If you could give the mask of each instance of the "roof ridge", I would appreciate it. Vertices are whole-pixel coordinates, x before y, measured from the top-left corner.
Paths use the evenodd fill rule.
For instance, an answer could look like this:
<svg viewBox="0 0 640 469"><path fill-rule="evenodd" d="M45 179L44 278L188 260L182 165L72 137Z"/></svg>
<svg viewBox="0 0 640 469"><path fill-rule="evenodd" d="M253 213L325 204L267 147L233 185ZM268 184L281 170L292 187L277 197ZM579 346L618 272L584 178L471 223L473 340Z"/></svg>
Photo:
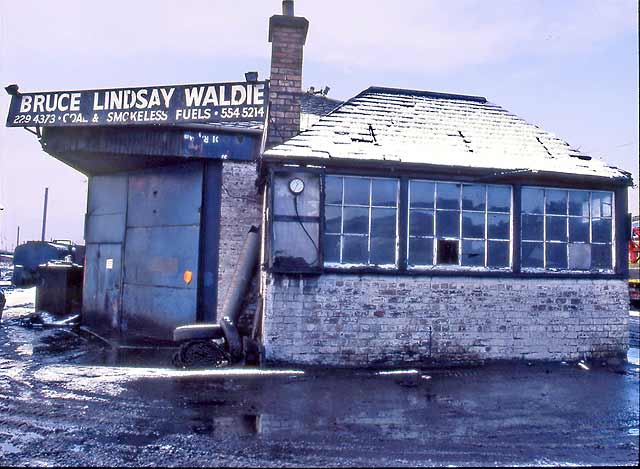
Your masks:
<svg viewBox="0 0 640 469"><path fill-rule="evenodd" d="M430 97L444 99L453 99L477 102L485 104L487 101L486 97L478 96L457 94L431 91L427 90L415 90L398 88L375 86L371 86L364 90L356 96L354 98L360 97L368 93L376 92L377 93L400 94Z"/></svg>

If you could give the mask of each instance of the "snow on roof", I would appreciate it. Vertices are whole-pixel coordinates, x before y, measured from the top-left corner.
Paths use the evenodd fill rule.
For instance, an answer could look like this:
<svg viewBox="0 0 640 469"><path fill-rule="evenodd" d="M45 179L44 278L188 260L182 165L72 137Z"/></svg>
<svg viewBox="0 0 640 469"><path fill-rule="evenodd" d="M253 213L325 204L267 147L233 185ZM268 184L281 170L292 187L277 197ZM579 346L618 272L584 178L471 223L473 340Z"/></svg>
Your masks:
<svg viewBox="0 0 640 469"><path fill-rule="evenodd" d="M329 98L324 95L307 92L301 96L301 112L300 127L302 131L306 130L318 122L320 118L328 114L342 104L343 104L343 101L336 100Z"/></svg>
<svg viewBox="0 0 640 469"><path fill-rule="evenodd" d="M308 92L301 94L301 129L305 130L315 124L319 119L332 111L344 102L329 98L324 95L314 94ZM255 121L237 122L227 122L223 124L207 124L214 128L244 130L248 129L255 130L263 130L265 124L260 120Z"/></svg>
<svg viewBox="0 0 640 469"><path fill-rule="evenodd" d="M309 159L331 161L346 160L374 162L378 161L504 170L540 171L612 178L622 178L630 182L630 174L574 149L553 134L527 122L481 97L376 87L371 87L341 105L302 133L264 153L264 157L269 160L303 161Z"/></svg>

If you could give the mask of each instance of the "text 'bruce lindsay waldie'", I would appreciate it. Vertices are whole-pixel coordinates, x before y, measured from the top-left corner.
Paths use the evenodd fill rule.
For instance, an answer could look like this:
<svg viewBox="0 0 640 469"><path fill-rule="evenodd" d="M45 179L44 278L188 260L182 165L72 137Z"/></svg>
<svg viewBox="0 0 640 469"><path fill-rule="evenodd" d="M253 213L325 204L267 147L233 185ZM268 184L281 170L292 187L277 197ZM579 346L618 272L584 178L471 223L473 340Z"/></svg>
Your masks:
<svg viewBox="0 0 640 469"><path fill-rule="evenodd" d="M10 113L7 125L14 126L37 125L104 125L126 123L166 123L237 120L261 120L264 116L267 90L264 81L254 83L236 83L103 90L68 92L53 92L22 94L17 96L19 103L15 113Z"/></svg>

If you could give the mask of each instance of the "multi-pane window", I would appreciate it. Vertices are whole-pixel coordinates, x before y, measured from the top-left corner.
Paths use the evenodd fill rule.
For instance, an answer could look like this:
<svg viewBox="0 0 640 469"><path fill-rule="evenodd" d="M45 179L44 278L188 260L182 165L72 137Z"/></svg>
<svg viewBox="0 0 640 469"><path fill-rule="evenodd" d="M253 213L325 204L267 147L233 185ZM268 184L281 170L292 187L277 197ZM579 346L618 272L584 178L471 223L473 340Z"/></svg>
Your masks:
<svg viewBox="0 0 640 469"><path fill-rule="evenodd" d="M613 196L612 192L555 189L547 188L523 187L522 192L521 216L522 264L523 269L573 270L610 270L613 266Z"/></svg>
<svg viewBox="0 0 640 469"><path fill-rule="evenodd" d="M510 266L511 214L511 190L510 186L410 180L409 185L408 256L408 266L415 268L437 265L454 265L474 267L505 268Z"/></svg>
<svg viewBox="0 0 640 469"><path fill-rule="evenodd" d="M397 266L397 248L399 180L390 178L377 178L334 176L325 176L325 218L324 259L326 264L386 266L393 267Z"/></svg>

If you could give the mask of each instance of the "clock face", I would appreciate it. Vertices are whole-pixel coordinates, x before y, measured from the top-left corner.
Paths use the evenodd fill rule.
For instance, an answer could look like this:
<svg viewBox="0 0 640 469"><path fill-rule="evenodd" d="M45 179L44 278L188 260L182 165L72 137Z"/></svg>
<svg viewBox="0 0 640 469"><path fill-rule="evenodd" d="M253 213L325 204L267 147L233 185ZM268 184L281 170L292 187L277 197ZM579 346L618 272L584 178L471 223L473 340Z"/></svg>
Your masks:
<svg viewBox="0 0 640 469"><path fill-rule="evenodd" d="M300 194L304 189L304 183L301 179L297 178L293 178L289 183L289 188L292 193L296 195Z"/></svg>

